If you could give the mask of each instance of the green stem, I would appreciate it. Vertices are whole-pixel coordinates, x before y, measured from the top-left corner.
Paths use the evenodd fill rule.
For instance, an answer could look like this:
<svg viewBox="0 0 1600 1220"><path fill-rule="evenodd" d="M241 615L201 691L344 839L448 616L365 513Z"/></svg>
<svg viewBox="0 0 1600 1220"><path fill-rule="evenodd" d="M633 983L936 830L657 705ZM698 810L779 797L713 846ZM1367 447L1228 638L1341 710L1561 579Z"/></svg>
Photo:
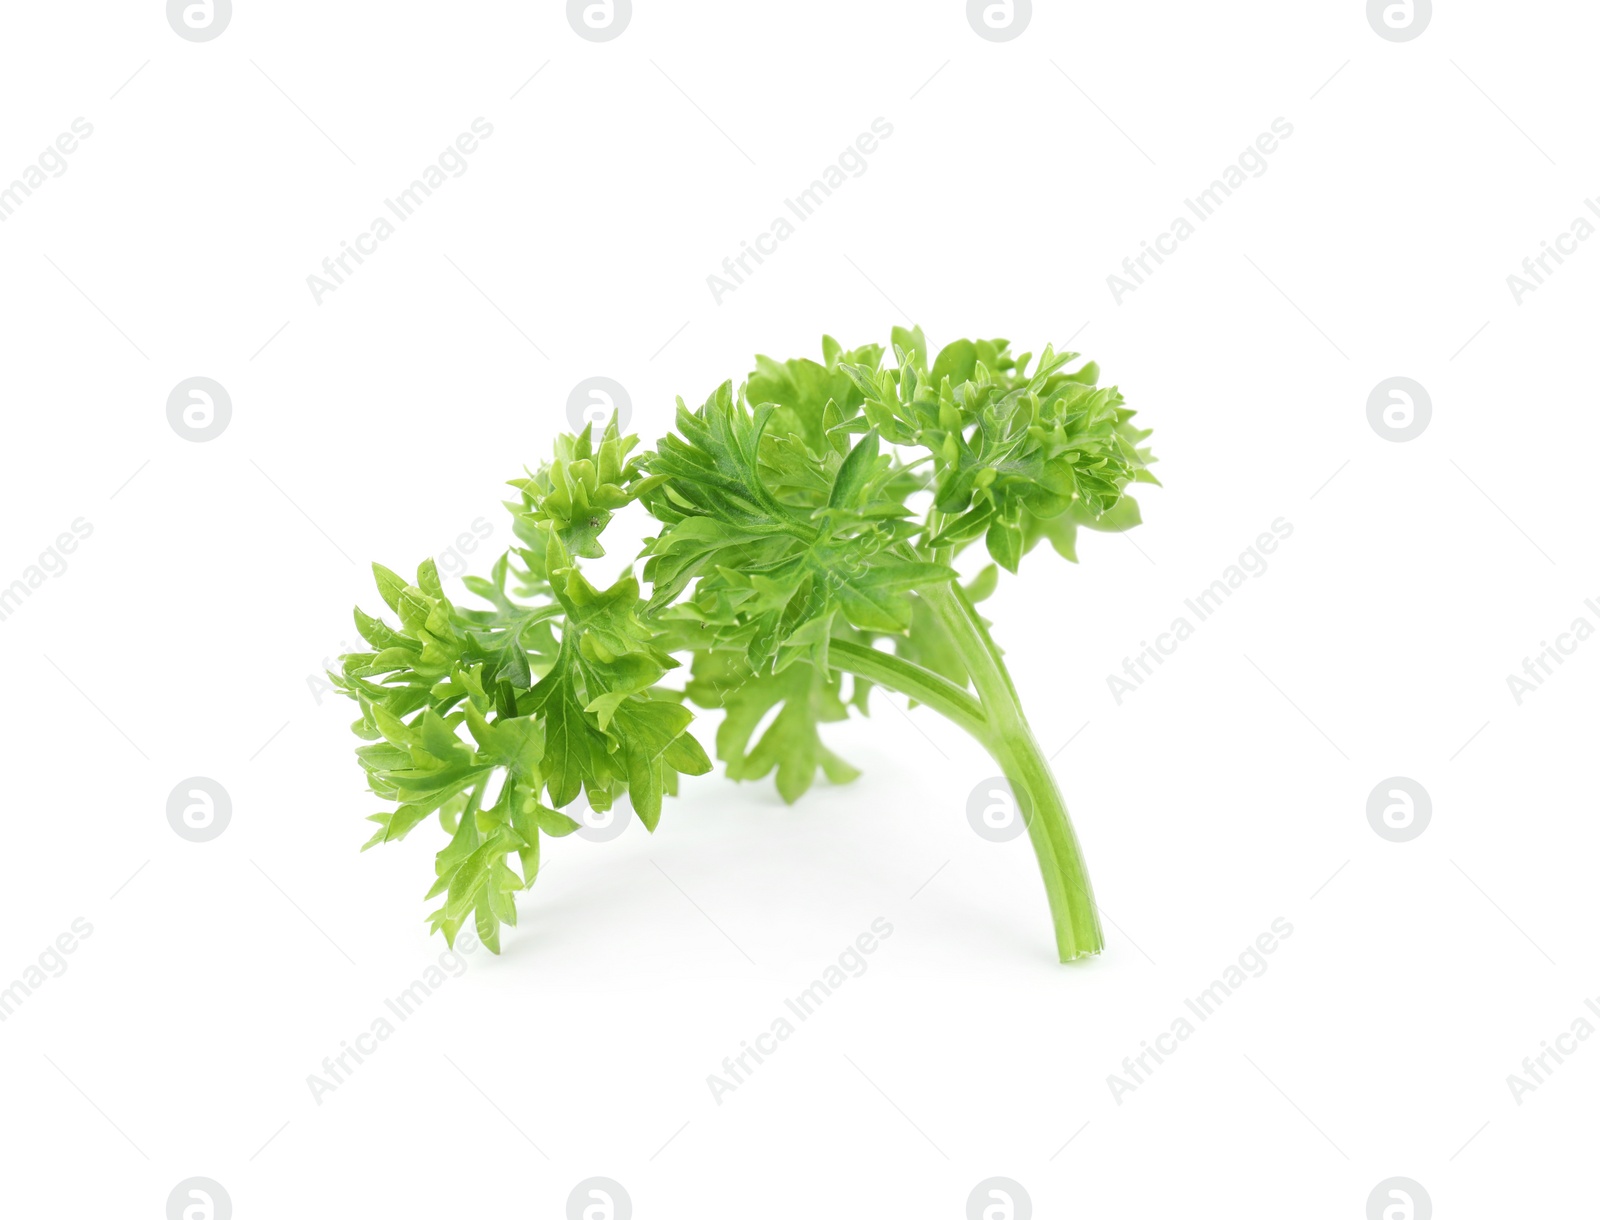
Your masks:
<svg viewBox="0 0 1600 1220"><path fill-rule="evenodd" d="M967 731L985 747L1003 770L1023 817L1040 866L1051 911L1059 958L1065 962L1102 951L1103 933L1083 857L1052 769L1026 721L1013 683L997 648L971 602L958 587L946 586L921 593L968 668L977 697L947 679L896 655L841 639L830 640L830 667L868 680L927 705Z"/></svg>
<svg viewBox="0 0 1600 1220"><path fill-rule="evenodd" d="M941 587L923 593L965 660L985 712L986 729L976 734L1002 768L1023 816L1039 863L1050 905L1060 960L1064 962L1102 951L1103 935L1086 867L1054 774L1025 718L1014 686L998 651L971 602L959 588Z"/></svg>
<svg viewBox="0 0 1600 1220"><path fill-rule="evenodd" d="M832 639L829 643L830 667L846 671L907 696L934 709L980 740L987 734L987 722L983 708L973 696L945 678L890 653L844 640Z"/></svg>

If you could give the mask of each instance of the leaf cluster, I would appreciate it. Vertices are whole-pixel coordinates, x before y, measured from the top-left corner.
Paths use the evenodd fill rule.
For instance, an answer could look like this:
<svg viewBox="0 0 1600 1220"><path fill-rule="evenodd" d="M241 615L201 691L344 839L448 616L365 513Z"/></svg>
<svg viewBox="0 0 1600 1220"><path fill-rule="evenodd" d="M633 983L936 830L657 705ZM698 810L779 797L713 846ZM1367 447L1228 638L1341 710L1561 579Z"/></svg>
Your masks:
<svg viewBox="0 0 1600 1220"><path fill-rule="evenodd" d="M693 410L679 399L674 429L647 452L617 426L558 437L549 461L511 481L515 543L484 577L463 578L481 608L456 605L427 561L412 584L381 565L373 569L392 622L355 611L368 650L344 656L333 682L360 706L358 755L373 793L394 807L371 816L378 828L367 846L400 839L434 816L450 838L435 859L433 926L451 940L470 917L483 941L498 950L500 925L516 923L515 893L536 881L543 838L572 834L587 808L606 811L624 796L650 831L683 775L705 774L712 764L692 733L690 704L723 711L716 751L735 781L774 775L784 800L798 799L821 773L839 783L858 773L823 744L818 726L866 709L872 682L838 661L834 649L885 640L912 666L965 687L967 674L928 608L928 593L955 585L954 556L981 537L993 561L1010 572L1041 539L1074 562L1077 528L1126 529L1140 518L1127 486L1152 481L1145 438L1116 387L1100 387L1093 363L1069 371L1073 353L1012 356L1006 341L955 341L931 359L921 331L895 329L890 349L823 343L822 360L760 358L742 387L726 381ZM660 526L631 567L603 590L584 577L579 561L603 556L602 536L616 513L636 504ZM998 573L989 566L962 592L975 602L993 590ZM681 689L666 679L689 659Z"/></svg>

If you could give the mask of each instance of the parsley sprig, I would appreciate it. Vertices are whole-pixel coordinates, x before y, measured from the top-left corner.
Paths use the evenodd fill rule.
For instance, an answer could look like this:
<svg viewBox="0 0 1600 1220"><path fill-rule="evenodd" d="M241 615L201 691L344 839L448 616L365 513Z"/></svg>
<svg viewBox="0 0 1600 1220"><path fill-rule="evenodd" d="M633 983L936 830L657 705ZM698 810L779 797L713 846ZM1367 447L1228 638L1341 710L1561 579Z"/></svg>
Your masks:
<svg viewBox="0 0 1600 1220"><path fill-rule="evenodd" d="M515 894L537 880L543 838L569 835L580 824L565 812L581 799L603 811L624 796L652 832L680 777L710 771L688 704L723 711L714 746L731 780L758 780L771 773L784 800L796 801L821 774L841 784L859 773L823 743L820 726L866 712L875 685L931 707L977 738L1007 775L1042 869L1061 961L1099 952L1104 941L1085 866L1055 778L1026 721L1000 650L976 606L1043 540L1074 563L1078 529L1123 531L1141 520L1128 486L1154 480L1144 438L1117 388L1098 386L1098 367L1067 352L1013 355L1006 341L956 341L931 358L921 330L894 329L889 353L875 345L849 350L825 337L821 362L762 358L740 389L725 381L695 410L679 400L674 430L645 453L617 425L558 438L551 461L511 482L516 542L484 577L463 582L484 607L456 606L429 560L411 582L375 564L378 590L399 625L356 611L356 626L371 650L344 656L333 682L360 705L358 754L374 794L390 803L367 846L399 839L434 817L450 838L436 856L431 924L451 942L469 918L483 942L498 952L501 924L516 924ZM578 561L604 556L601 538L614 515L635 505L661 526L633 565L604 590L586 580ZM980 538L992 562L962 584L954 560ZM689 662L681 685L668 676Z"/></svg>

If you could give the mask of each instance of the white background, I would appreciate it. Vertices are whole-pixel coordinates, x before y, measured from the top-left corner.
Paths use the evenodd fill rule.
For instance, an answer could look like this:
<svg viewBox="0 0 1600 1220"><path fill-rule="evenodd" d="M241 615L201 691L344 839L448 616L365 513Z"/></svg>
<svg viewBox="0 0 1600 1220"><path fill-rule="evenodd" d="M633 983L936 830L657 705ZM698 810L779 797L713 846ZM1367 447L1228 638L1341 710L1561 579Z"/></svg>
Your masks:
<svg viewBox="0 0 1600 1220"><path fill-rule="evenodd" d="M143 2L7 6L0 46L0 183L17 176L80 115L95 132L0 228L5 435L0 586L20 577L77 517L94 533L0 628L8 763L0 979L13 980L80 916L94 933L0 1028L0 1190L11 1214L160 1217L175 1183L200 1174L225 1185L237 1216L563 1216L571 1187L594 1174L624 1183L638 1217L960 1216L981 1178L1014 1178L1042 1216L1362 1217L1380 1179L1420 1181L1440 1218L1586 1214L1600 1040L1587 1043L1519 1107L1505 1080L1600 997L1594 950L1592 686L1600 643L1587 643L1519 707L1505 680L1600 595L1592 538L1593 308L1600 244L1590 242L1518 305L1505 278L1577 218L1600 183L1592 140L1593 5L1449 3L1415 42L1381 40L1358 3L1042 4L1014 42L980 40L955 1L786 5L642 1L615 42L580 40L558 4L243 3L215 42L188 43ZM321 1105L305 1081L438 957L423 920L436 833L359 856L373 802L350 755L352 707L307 683L352 638L350 604L377 608L366 561L408 569L486 518L480 571L510 536L500 483L545 456L577 381L603 375L626 385L646 439L761 352L815 356L824 330L853 346L917 321L935 346L967 333L1091 354L1154 429L1161 479L1135 535L1086 537L1078 568L1037 552L986 608L1057 768L1108 917L1108 952L1073 968L1054 963L1045 900L1026 838L997 847L970 831L965 798L995 768L949 724L887 700L827 737L865 776L785 808L768 785L692 780L652 836L556 844L500 960L481 952ZM879 916L895 928L869 965L720 1106L705 1082ZM894 135L746 284L717 305L705 280L881 115ZM1281 115L1295 134L1146 284L1117 305L1105 281ZM1281 516L1294 535L1140 690L1116 704L1105 680ZM346 284L317 304L306 280L481 115L495 134ZM1224 1008L1119 1105L1106 1082L1280 915L1295 932ZM186 843L166 823L168 792L195 774L226 786L234 818L215 842ZM1387 843L1366 822L1368 792L1396 774L1427 787L1434 820L1415 842ZM1367 394L1391 375L1426 385L1434 417L1420 439L1393 444L1368 426ZM167 424L167 393L193 375L227 386L234 416L220 438L196 445Z"/></svg>

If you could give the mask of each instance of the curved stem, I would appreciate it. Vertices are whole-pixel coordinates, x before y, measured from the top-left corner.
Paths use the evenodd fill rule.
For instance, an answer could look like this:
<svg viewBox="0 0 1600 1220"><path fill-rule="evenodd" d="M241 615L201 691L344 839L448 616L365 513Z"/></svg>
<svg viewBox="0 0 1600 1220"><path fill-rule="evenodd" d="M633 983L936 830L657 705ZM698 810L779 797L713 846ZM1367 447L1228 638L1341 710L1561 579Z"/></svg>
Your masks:
<svg viewBox="0 0 1600 1220"><path fill-rule="evenodd" d="M988 727L983 707L972 695L945 678L893 654L848 641L833 639L829 641L830 668L843 670L910 697L934 709L980 740L986 739Z"/></svg>
<svg viewBox="0 0 1600 1220"><path fill-rule="evenodd" d="M966 662L986 714L987 730L977 734L1005 773L1024 818L1040 867L1050 904L1060 960L1064 962L1100 952L1104 942L1097 909L1080 848L1055 777L1024 716L1014 686L995 645L970 601L959 589L939 588L924 593Z"/></svg>
<svg viewBox="0 0 1600 1220"><path fill-rule="evenodd" d="M1083 855L1051 767L1025 718L1013 683L999 652L972 603L959 588L942 587L922 592L948 638L968 668L977 697L942 676L895 655L848 641L830 640L829 668L851 673L928 705L974 736L1002 768L1023 817L1040 866L1050 906L1059 957L1064 963L1102 951L1103 935Z"/></svg>

